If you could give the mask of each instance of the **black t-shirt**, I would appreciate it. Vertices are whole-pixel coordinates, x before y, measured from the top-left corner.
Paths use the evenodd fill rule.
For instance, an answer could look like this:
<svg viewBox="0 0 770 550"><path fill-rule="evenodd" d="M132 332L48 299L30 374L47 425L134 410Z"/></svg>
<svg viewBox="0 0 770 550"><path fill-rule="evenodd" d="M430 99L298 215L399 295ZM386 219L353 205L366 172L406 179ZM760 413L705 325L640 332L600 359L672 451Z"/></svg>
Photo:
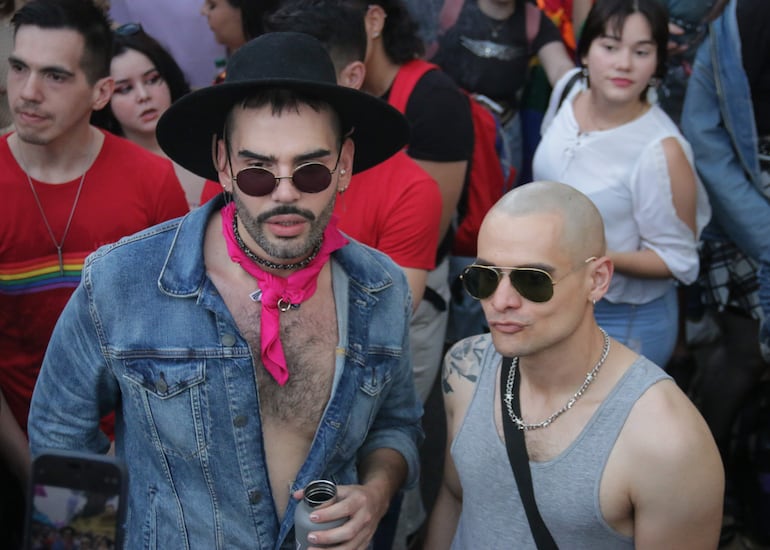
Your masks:
<svg viewBox="0 0 770 550"><path fill-rule="evenodd" d="M770 34L767 29L770 28L770 2L766 0L739 0L737 4L737 19L742 47L742 57L744 69L748 78L751 92L757 131L760 136L770 135Z"/></svg>
<svg viewBox="0 0 770 550"><path fill-rule="evenodd" d="M446 162L469 161L472 155L473 143L473 125L467 97L461 92L450 78L440 70L432 70L423 75L416 84L407 102L405 116L409 122L411 134L407 152L410 157L421 160L437 162Z"/></svg>
<svg viewBox="0 0 770 550"><path fill-rule="evenodd" d="M455 25L440 38L438 51L432 60L444 69L460 87L472 92L481 94L514 107L518 106L518 98L527 80L530 60L545 44L562 41L559 31L550 19L541 12L539 28L531 46L527 43L526 20L526 9L519 9L507 20L495 20L482 13L475 0L467 0L464 5Z"/></svg>
<svg viewBox="0 0 770 550"><path fill-rule="evenodd" d="M474 142L473 125L468 98L458 89L456 84L442 70L431 70L424 74L416 83L408 99L405 114L410 126L410 140L406 154L415 159L436 162L449 162L468 161L470 166ZM437 253L437 264L448 253L453 233L450 229L441 239ZM467 187L470 170L466 170L464 189ZM387 100L389 91L383 99Z"/></svg>

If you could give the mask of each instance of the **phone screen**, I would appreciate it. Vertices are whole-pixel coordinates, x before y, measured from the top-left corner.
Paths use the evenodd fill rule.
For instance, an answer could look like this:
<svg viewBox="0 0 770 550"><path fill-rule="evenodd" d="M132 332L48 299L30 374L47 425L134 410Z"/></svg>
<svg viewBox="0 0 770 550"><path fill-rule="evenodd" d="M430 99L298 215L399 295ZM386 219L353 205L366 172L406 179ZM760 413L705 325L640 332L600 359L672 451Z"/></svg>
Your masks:
<svg viewBox="0 0 770 550"><path fill-rule="evenodd" d="M33 462L32 480L29 497L25 548L32 550L52 549L111 550L120 547L122 522L124 511L124 470L115 460L104 457L56 453L42 455Z"/></svg>

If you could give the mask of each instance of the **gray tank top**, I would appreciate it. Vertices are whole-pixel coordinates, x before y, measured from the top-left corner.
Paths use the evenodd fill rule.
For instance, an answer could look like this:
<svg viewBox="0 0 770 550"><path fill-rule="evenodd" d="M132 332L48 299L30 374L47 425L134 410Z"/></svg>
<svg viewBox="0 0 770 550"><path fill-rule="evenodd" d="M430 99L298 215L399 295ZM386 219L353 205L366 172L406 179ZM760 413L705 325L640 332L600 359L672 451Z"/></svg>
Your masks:
<svg viewBox="0 0 770 550"><path fill-rule="evenodd" d="M567 549L600 549L633 548L633 539L614 531L602 517L599 501L600 481L609 455L633 405L650 386L661 380L670 378L664 371L646 358L640 357L631 366L611 391L573 443L557 457L545 462L530 462L535 497L542 517L558 546ZM453 550L536 548L511 468L505 446L494 426L493 403L496 398L495 385L502 360L490 343L483 357L480 378L465 418L451 447L451 453L459 475L463 491L462 511L452 545Z"/></svg>

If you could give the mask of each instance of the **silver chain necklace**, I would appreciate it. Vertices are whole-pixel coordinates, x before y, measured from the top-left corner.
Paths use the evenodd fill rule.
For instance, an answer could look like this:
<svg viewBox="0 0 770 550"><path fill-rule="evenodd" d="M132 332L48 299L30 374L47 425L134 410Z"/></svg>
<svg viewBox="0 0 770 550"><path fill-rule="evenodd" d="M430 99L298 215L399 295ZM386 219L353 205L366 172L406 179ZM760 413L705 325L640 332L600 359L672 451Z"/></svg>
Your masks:
<svg viewBox="0 0 770 550"><path fill-rule="evenodd" d="M513 386L515 378L515 373L518 366L518 357L514 357L506 382L506 391L504 399L509 417L519 430L528 431L547 427L555 421L554 420L573 407L575 403L579 400L596 377L599 370L605 361L610 350L610 339L606 331L600 328L604 338L602 354L593 369L587 373L584 382L566 404L543 421L536 423L526 423L514 413L512 404L513 398Z"/></svg>
<svg viewBox="0 0 770 550"><path fill-rule="evenodd" d="M37 205L46 228L53 243L56 248L60 275L64 276L63 246L67 237L83 187L88 168L84 171L81 177L73 204L60 241L57 241L51 226L48 220L31 178L25 166L21 167L25 175ZM20 159L21 157L21 151L19 150ZM22 159L25 165L26 161Z"/></svg>

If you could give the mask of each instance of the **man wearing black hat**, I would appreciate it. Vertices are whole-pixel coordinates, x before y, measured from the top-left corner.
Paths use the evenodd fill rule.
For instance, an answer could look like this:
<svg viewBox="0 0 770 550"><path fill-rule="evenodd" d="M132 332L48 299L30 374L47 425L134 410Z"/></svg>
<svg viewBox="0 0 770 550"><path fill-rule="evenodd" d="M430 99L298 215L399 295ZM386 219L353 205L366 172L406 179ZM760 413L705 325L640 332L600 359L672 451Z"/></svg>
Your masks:
<svg viewBox="0 0 770 550"><path fill-rule="evenodd" d="M353 173L377 164L403 147L409 131L403 117L380 100L337 84L334 67L320 42L298 33L270 33L250 42L231 57L225 83L197 91L176 102L158 124L159 143L173 160L204 177L219 180L227 193L182 219L159 226L96 252L85 264L82 281L56 327L33 399L29 433L33 454L48 446L106 452L109 443L98 430L98 417L108 410L116 410L116 451L129 467L129 508L126 547L191 548L293 548L293 514L302 488L313 479L326 478L338 483L338 502L314 512L311 522L349 518L342 527L310 533L312 544L365 548L396 490L417 481L421 407L414 391L408 350L409 290L403 272L386 256L349 239L337 230L333 210L336 193L344 191Z"/></svg>

